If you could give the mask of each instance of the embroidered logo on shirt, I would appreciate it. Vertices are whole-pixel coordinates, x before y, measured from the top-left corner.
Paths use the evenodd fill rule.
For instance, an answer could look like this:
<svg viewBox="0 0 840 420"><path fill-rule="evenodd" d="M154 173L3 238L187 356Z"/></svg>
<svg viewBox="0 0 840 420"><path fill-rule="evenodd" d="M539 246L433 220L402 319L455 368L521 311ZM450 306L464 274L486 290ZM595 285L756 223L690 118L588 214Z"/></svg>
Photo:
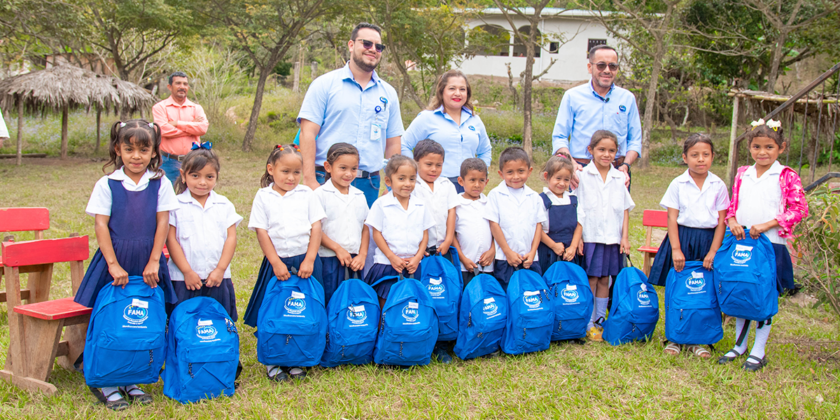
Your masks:
<svg viewBox="0 0 840 420"><path fill-rule="evenodd" d="M472 126L469 126L469 128L471 131L475 131L476 130L474 126L470 125Z"/></svg>
<svg viewBox="0 0 840 420"><path fill-rule="evenodd" d="M619 105L619 110L622 112L626 112L626 107L623 105Z"/></svg>

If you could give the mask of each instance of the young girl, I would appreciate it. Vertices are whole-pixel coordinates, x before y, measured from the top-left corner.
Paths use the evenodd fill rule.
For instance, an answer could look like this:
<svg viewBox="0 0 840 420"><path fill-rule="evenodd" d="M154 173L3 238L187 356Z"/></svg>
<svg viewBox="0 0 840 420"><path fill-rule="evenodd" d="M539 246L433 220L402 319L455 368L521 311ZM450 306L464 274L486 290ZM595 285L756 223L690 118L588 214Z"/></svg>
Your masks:
<svg viewBox="0 0 840 420"><path fill-rule="evenodd" d="M360 158L358 150L348 143L336 143L329 148L324 166L326 174L325 183L314 191L327 216L322 222L321 246L318 252L321 260L323 277L321 280L324 287L326 303L332 295L346 276L345 269L349 270L360 278L367 254L369 243L369 229L364 228L364 223L369 211L364 193L350 184L356 179Z"/></svg>
<svg viewBox="0 0 840 420"><path fill-rule="evenodd" d="M322 274L318 251L321 240L321 221L325 218L325 214L315 194L309 187L299 184L302 170L302 157L297 145L277 145L269 155L261 182L261 189L256 193L250 216L249 229L256 231L258 242L265 256L244 317L244 324L256 327L260 308L271 278L275 276L280 282L291 278L290 269L296 268L298 277L305 278L313 276L320 281ZM291 378L304 379L305 371L297 367L285 367L267 365L267 375L270 380L280 382Z"/></svg>
<svg viewBox="0 0 840 420"><path fill-rule="evenodd" d="M684 162L688 165L688 170L671 182L660 204L668 213L668 236L662 241L650 271L650 282L656 285L665 286L668 273L673 266L676 271L682 271L686 261L703 261L704 268L711 270L714 257L722 242L725 230L724 219L730 203L726 186L721 179L709 171L714 157L714 147L710 136L697 133L690 136L685 140L682 157ZM691 345L686 349L691 353L704 359L711 357L711 353L700 345ZM664 350L666 354L679 355L681 347L675 343L668 343Z"/></svg>
<svg viewBox="0 0 840 420"><path fill-rule="evenodd" d="M415 161L402 155L394 155L385 167L385 183L392 190L375 201L365 222L366 225L371 227L377 248L374 254L374 263L366 277L366 282L372 284L385 276L396 276L406 270L410 275L416 272L425 253L429 235L427 231L435 225L431 212L424 201L412 195L416 182L418 168ZM375 286L381 306L387 299L392 283Z"/></svg>
<svg viewBox="0 0 840 420"><path fill-rule="evenodd" d="M117 122L112 126L109 147L110 158L103 168L114 166L114 171L100 179L96 184L85 212L95 218L95 232L99 248L92 259L75 298L76 303L92 308L100 290L107 285L120 286L127 284L129 276L143 276L145 283L154 288L160 285L163 289L166 303L176 303L177 299L172 287L168 268L162 252L169 223L169 212L179 207L170 182L159 168L161 159L159 149L161 138L159 125L143 120L133 120L125 122ZM129 401L141 404L149 404L152 398L135 385L123 387L104 387L100 389L109 409L120 410L128 407Z"/></svg>
<svg viewBox="0 0 840 420"><path fill-rule="evenodd" d="M592 135L588 151L592 156L591 162L578 172L579 184L576 193L578 198L577 219L582 228L582 236L584 244L584 268L588 275L591 289L595 298L595 306L589 323L587 336L594 341L603 341L601 329L595 327L594 323L606 315L609 298L609 280L611 276L616 276L620 269L622 254L629 252L628 230L629 226L629 212L635 205L625 186L625 174L612 166L618 147L616 136L612 132L600 129Z"/></svg>
<svg viewBox="0 0 840 420"><path fill-rule="evenodd" d="M786 147L780 122L772 120L766 122L762 119L752 123L753 127L746 137L751 156L756 164L739 168L733 186L733 197L725 218L731 231L738 241L745 238L744 227L750 227L750 237L757 238L764 233L773 245L776 260L777 288L780 292L795 289L791 258L786 247L786 238L791 237L794 226L808 215L808 206L799 176L790 168L782 165L776 161ZM745 370L756 371L766 366L765 347L771 328L772 318L757 323L754 346L743 366ZM745 353L750 325L748 320L736 318L736 340L734 348L719 359L720 364L731 362Z"/></svg>
<svg viewBox="0 0 840 420"><path fill-rule="evenodd" d="M181 164L180 175L176 181L175 188L180 207L170 213L167 245L171 260L170 273L179 303L197 296L212 297L223 306L234 321L238 319L236 307L236 296L231 278L230 265L236 246L236 228L243 218L236 213L234 206L228 199L214 192L220 168L219 158L211 151L212 143L195 143Z"/></svg>
<svg viewBox="0 0 840 420"><path fill-rule="evenodd" d="M578 198L568 192L569 186L574 175L574 165L569 155L561 154L549 159L545 166L542 176L547 185L540 196L546 211L546 222L542 222L541 242L538 249L538 259L544 274L555 261L571 261L582 266L582 259L577 252L582 234L582 228L577 221Z"/></svg>

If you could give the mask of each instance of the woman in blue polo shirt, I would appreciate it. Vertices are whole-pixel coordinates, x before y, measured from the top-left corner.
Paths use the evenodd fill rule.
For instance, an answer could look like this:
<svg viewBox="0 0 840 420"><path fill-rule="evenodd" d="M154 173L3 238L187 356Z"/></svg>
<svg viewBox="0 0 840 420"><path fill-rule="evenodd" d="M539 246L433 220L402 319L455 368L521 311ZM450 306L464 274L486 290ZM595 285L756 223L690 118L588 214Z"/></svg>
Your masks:
<svg viewBox="0 0 840 420"><path fill-rule="evenodd" d="M459 193L464 191L457 180L462 162L468 158L477 157L481 159L489 166L492 154L490 142L483 123L475 113L471 102L471 87L465 75L460 70L450 70L443 74L438 80L434 96L426 110L420 112L403 135L401 142L401 153L409 157L413 156L413 149L418 142L425 139L431 139L442 145L446 154L441 175L450 179Z"/></svg>

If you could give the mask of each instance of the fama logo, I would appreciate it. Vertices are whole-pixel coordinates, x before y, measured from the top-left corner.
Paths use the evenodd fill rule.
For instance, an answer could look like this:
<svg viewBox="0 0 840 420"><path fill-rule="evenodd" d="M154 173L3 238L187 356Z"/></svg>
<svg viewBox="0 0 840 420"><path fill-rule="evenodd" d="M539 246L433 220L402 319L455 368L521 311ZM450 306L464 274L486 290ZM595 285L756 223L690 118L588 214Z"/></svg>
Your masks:
<svg viewBox="0 0 840 420"><path fill-rule="evenodd" d="M639 302L641 306L650 306L651 303L649 293L645 290L640 290L637 294L637 299Z"/></svg>
<svg viewBox="0 0 840 420"><path fill-rule="evenodd" d="M735 249L732 253L732 261L737 264L744 264L750 260L752 255L752 251L753 247L749 246L736 244Z"/></svg>
<svg viewBox="0 0 840 420"><path fill-rule="evenodd" d="M442 277L437 279L433 278L429 278L429 283L427 287L429 293L433 298L442 296L446 290L443 281Z"/></svg>
<svg viewBox="0 0 840 420"><path fill-rule="evenodd" d="M347 320L351 322L352 324L357 325L363 324L367 318L366 311L364 306L354 306L356 307L351 306L347 312Z"/></svg>
<svg viewBox="0 0 840 420"><path fill-rule="evenodd" d="M414 302L408 302L408 304L404 307L402 311L402 315L407 322L414 322L418 319L419 315L419 307L418 303Z"/></svg>
<svg viewBox="0 0 840 420"><path fill-rule="evenodd" d="M686 287L692 292L699 292L703 290L706 284L705 278L704 277L704 273L700 272L692 272L690 277L686 278Z"/></svg>
<svg viewBox="0 0 840 420"><path fill-rule="evenodd" d="M538 291L525 291L523 297L523 303L530 308L538 308L541 303L541 299L539 295L541 293Z"/></svg>
<svg viewBox="0 0 840 420"><path fill-rule="evenodd" d="M294 296L289 296L291 297L287 298L284 304L284 307L288 313L293 314L299 314L303 312L306 307L306 303L304 298L298 298Z"/></svg>
<svg viewBox="0 0 840 420"><path fill-rule="evenodd" d="M565 302L570 303L575 302L579 299L579 294L576 288L572 289L568 286L561 291L561 297Z"/></svg>
<svg viewBox="0 0 840 420"><path fill-rule="evenodd" d="M214 340L217 334L217 330L214 326L210 325L198 325L196 328L196 334L199 339L204 340Z"/></svg>
<svg viewBox="0 0 840 420"><path fill-rule="evenodd" d="M489 316L495 315L498 311L498 307L496 303L495 302L491 302L484 305L482 309L484 315Z"/></svg>
<svg viewBox="0 0 840 420"><path fill-rule="evenodd" d="M135 325L143 324L147 320L149 315L148 310L148 302L135 299L133 299L131 304L125 307L123 315L124 319L130 324Z"/></svg>

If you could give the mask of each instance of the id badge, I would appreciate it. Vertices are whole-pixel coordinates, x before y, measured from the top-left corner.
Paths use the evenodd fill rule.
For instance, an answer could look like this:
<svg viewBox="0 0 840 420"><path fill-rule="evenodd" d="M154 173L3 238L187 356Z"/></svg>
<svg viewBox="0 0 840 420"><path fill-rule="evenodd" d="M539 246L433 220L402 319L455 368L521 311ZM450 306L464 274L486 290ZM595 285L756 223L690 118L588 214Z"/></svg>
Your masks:
<svg viewBox="0 0 840 420"><path fill-rule="evenodd" d="M374 122L371 126L370 140L372 141L381 140L381 125Z"/></svg>

